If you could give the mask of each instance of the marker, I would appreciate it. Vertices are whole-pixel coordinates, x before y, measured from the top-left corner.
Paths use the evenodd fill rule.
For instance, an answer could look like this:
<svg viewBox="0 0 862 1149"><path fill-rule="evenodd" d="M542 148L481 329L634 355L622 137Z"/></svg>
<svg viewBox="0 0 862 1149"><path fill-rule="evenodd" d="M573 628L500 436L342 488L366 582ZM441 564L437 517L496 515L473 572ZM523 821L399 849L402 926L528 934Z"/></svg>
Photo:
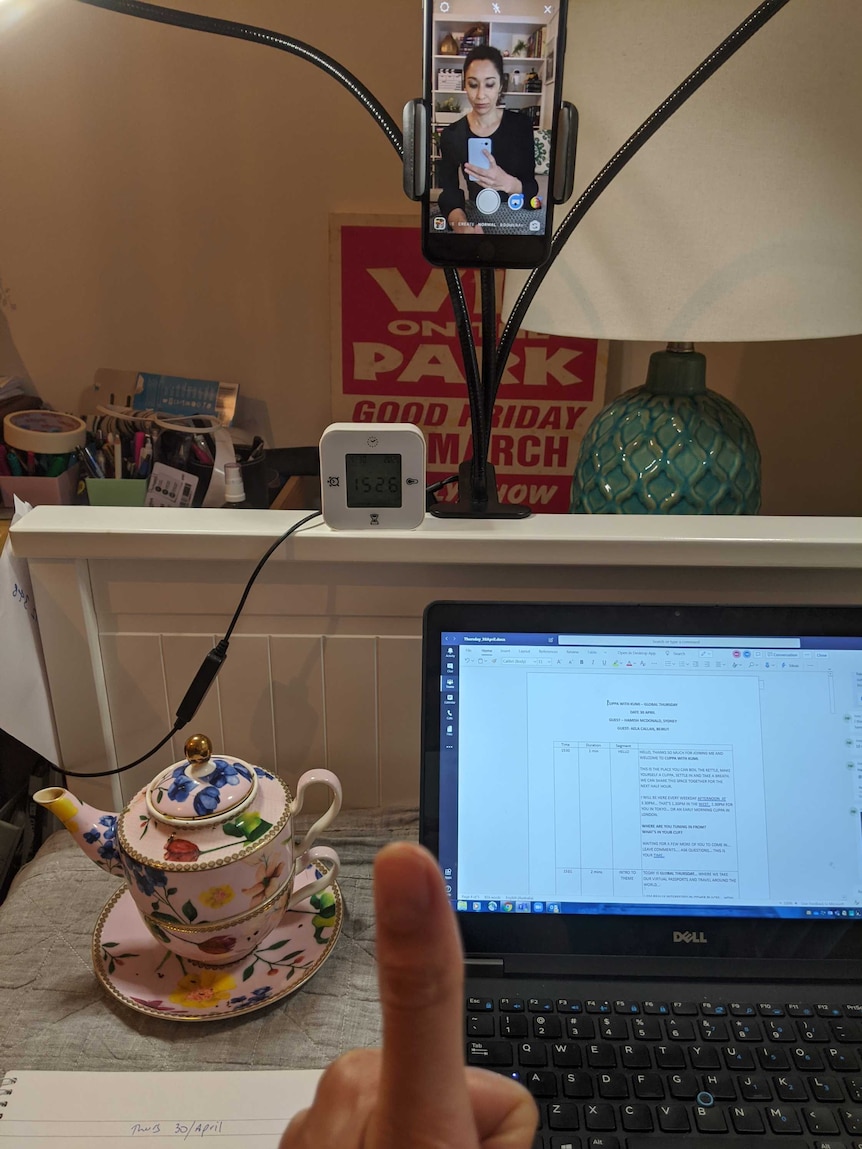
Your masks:
<svg viewBox="0 0 862 1149"><path fill-rule="evenodd" d="M4 444L0 444L0 475L7 477L12 475L7 459L7 452Z"/></svg>

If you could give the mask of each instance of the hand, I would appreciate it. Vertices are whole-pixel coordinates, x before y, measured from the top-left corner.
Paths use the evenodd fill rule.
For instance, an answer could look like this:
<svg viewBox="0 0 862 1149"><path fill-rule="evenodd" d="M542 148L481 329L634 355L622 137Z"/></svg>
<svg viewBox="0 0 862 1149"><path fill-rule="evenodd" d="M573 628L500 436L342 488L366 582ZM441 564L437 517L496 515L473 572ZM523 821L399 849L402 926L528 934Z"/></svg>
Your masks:
<svg viewBox="0 0 862 1149"><path fill-rule="evenodd" d="M484 188L489 187L506 195L522 191L522 184L520 180L510 175L497 165L491 152L487 149L483 149L483 153L489 162L489 167L478 167L468 163L464 165L465 172Z"/></svg>
<svg viewBox="0 0 862 1149"><path fill-rule="evenodd" d="M395 843L381 850L375 865L375 903L377 926L377 955L383 1023L383 1050L353 1050L335 1061L321 1077L312 1107L294 1116L279 1144L282 1149L530 1149L538 1122L535 1105L523 1086L490 1071L464 1067L463 963L459 936L436 862L425 849L406 843Z"/></svg>

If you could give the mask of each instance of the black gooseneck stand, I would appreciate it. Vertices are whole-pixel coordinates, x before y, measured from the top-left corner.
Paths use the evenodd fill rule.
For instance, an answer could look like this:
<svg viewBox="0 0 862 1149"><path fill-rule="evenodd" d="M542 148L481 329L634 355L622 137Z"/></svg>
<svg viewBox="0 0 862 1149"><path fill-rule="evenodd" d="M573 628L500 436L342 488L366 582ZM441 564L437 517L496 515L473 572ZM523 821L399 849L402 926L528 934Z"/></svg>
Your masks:
<svg viewBox="0 0 862 1149"><path fill-rule="evenodd" d="M468 389L473 447L471 458L461 463L458 476L459 496L457 504L436 504L431 513L441 517L480 518L519 518L531 515L529 507L499 503L493 467L488 462L493 408L502 375L517 332L535 294L557 255L587 211L619 172L671 115L789 0L763 0L658 107L609 160L576 201L554 235L549 259L529 276L496 343L496 306L493 271L481 271L482 343L482 367L480 372L469 314L458 271L447 267L446 276L462 353ZM420 199L427 185L426 158L427 110L422 100L412 100L405 106L402 132L369 90L335 60L302 41L263 28L164 7L139 0L79 0L83 3L148 20L248 41L285 51L319 67L343 85L375 119L402 160L404 191L412 199ZM553 201L561 204L570 198L573 190L577 110L566 102L559 108Z"/></svg>

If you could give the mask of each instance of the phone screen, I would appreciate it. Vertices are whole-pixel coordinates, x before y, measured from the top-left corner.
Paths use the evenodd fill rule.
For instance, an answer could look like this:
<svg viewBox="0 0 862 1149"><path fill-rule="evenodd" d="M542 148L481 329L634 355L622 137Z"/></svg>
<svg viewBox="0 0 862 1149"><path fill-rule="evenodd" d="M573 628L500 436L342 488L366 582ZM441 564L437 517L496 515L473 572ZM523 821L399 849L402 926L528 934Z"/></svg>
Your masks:
<svg viewBox="0 0 862 1149"><path fill-rule="evenodd" d="M423 252L430 262L445 266L534 267L547 259L552 231L552 189L557 111L560 105L566 28L566 0L425 0L425 98L429 121L428 187L423 204Z"/></svg>

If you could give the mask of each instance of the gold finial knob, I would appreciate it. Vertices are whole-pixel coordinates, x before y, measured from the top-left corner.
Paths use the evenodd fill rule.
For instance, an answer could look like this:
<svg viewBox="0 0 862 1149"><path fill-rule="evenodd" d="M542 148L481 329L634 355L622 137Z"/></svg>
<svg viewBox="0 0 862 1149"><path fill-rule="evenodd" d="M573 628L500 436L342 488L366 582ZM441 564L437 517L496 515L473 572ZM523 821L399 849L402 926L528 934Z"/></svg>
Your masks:
<svg viewBox="0 0 862 1149"><path fill-rule="evenodd" d="M202 734L197 734L188 738L184 747L184 751L189 763L194 764L202 763L206 761L210 758L212 751L212 745L208 737Z"/></svg>

